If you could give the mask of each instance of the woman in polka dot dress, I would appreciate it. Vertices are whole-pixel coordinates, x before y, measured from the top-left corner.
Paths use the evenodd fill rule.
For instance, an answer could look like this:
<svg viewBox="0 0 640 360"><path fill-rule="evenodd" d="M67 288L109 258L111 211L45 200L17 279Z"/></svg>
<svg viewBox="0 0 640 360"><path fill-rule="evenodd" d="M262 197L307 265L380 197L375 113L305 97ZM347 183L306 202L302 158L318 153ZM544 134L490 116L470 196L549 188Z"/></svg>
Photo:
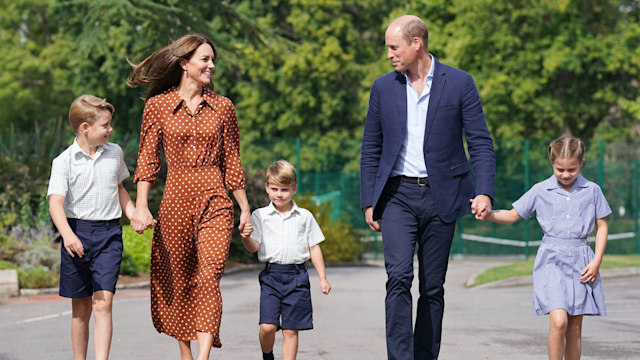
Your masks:
<svg viewBox="0 0 640 360"><path fill-rule="evenodd" d="M245 181L240 159L238 128L235 109L230 100L215 93L209 87L217 53L211 40L202 35L190 34L157 51L136 66L128 82L129 86L149 85L143 116L137 167L134 178L137 188L136 210L131 221L133 229L139 232L156 224L147 205L148 191L158 176L160 164L159 150L163 149L168 167L167 178L153 238L151 262L151 306L153 323L158 332L163 332L178 339L182 359L192 359L190 341L198 339L198 359L208 359L212 347L221 347L219 335L222 305L219 283L224 270L233 228L233 204L226 191L232 191L241 211L239 228L241 232L251 232L251 213L244 189Z"/></svg>

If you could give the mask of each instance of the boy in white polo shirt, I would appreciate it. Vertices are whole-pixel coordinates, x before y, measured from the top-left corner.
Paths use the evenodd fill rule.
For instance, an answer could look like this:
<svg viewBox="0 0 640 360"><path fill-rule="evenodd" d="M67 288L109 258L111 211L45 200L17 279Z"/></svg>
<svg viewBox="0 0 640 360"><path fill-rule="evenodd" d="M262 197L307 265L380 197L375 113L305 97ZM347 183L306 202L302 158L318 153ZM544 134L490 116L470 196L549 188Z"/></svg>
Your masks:
<svg viewBox="0 0 640 360"><path fill-rule="evenodd" d="M283 329L283 359L296 359L298 344L298 331L312 329L312 309L309 279L305 262L310 259L319 276L322 293L327 295L332 288L326 278L324 262L319 243L325 239L322 232L311 212L296 205L292 198L297 189L297 177L295 168L286 160L280 160L273 163L267 170L265 187L271 201L268 206L255 210L252 214L252 222L253 230L249 236L243 237L243 243L250 252L258 252L259 261L267 263L259 276L261 288L260 305L260 330L259 337L264 359L272 360L275 335L278 329Z"/></svg>
<svg viewBox="0 0 640 360"><path fill-rule="evenodd" d="M70 105L69 120L76 137L72 145L53 160L50 180L47 195L52 219L63 239L61 251L60 282L59 296L72 298L71 335L74 359L86 359L89 334L89 324L92 311L95 318L94 335L95 359L108 359L112 335L112 301L119 272L123 248L120 220L123 208L128 218L132 217L135 207L121 182L129 176L120 146L108 142L112 130L110 121L115 107L103 99L90 95L81 95Z"/></svg>

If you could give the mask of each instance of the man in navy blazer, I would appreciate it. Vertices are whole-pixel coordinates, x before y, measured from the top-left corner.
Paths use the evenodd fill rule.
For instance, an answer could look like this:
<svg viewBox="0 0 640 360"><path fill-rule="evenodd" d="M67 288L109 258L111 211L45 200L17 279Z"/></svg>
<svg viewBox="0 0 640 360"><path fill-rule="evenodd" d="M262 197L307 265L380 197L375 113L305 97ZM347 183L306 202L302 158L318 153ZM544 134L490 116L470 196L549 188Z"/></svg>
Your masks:
<svg viewBox="0 0 640 360"><path fill-rule="evenodd" d="M395 70L376 79L372 85L362 145L361 166L361 205L365 213L365 219L372 230L382 233L385 264L387 275L385 308L388 359L437 359L440 348L444 302L444 285L449 255L457 218L472 212L482 221L491 210L494 193L495 160L492 140L485 120L479 95L472 77L467 73L439 62L428 52L428 30L423 21L415 16L403 16L391 22L385 34L387 54ZM416 322L413 329L411 288L414 268L413 262L416 245L418 261L419 293ZM466 142L472 166L467 159L463 138Z"/></svg>

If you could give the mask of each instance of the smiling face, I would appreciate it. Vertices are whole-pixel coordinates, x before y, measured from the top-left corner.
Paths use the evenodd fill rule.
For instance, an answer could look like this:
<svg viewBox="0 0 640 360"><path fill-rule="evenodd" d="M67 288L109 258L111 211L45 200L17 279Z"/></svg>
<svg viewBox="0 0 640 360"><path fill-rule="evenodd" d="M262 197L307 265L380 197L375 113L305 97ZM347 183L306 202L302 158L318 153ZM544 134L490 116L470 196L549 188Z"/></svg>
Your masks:
<svg viewBox="0 0 640 360"><path fill-rule="evenodd" d="M266 191L271 201L276 209L282 213L287 212L292 208L292 204L291 200L297 189L296 184L288 185L281 185L273 183L266 183L265 186Z"/></svg>
<svg viewBox="0 0 640 360"><path fill-rule="evenodd" d="M574 158L558 158L553 161L552 165L554 170L554 174L557 179L559 184L567 191L569 191L576 180L580 172L581 167L584 162Z"/></svg>
<svg viewBox="0 0 640 360"><path fill-rule="evenodd" d="M214 52L211 46L207 43L204 43L199 46L188 61L183 62L182 67L186 71L187 79L197 82L200 85L208 85L211 81L211 75L215 69L214 58Z"/></svg>
<svg viewBox="0 0 640 360"><path fill-rule="evenodd" d="M99 115L97 120L91 124L88 122L84 122L80 125L80 129L84 134L88 145L92 147L97 147L106 144L109 140L109 138L113 130L111 126L111 122L112 116L109 112L104 111Z"/></svg>

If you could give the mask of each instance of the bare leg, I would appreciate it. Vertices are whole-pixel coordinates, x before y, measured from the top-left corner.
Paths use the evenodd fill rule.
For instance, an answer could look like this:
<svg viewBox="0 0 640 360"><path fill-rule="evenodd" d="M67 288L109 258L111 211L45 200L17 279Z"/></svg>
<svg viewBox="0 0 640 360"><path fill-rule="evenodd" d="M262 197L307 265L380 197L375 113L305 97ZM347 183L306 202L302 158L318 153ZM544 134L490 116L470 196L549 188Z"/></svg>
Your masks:
<svg viewBox="0 0 640 360"><path fill-rule="evenodd" d="M93 312L95 320L95 330L94 334L95 352L95 356L96 360L104 360L108 359L109 355L113 329L112 318L112 309L113 293L109 291L95 291L93 298Z"/></svg>
<svg viewBox="0 0 640 360"><path fill-rule="evenodd" d="M275 335L277 331L277 326L273 324L264 324L260 324L259 341L260 339L261 348L263 353L269 353L273 351L275 340Z"/></svg>
<svg viewBox="0 0 640 360"><path fill-rule="evenodd" d="M180 359L183 360L193 360L193 356L192 355L190 345L190 341L184 341L178 340L180 352Z"/></svg>
<svg viewBox="0 0 640 360"><path fill-rule="evenodd" d="M283 343L283 360L295 360L297 355L298 345L298 330L287 330L283 329L284 340Z"/></svg>
<svg viewBox="0 0 640 360"><path fill-rule="evenodd" d="M549 360L562 360L564 353L564 339L568 323L568 313L563 309L554 309L549 314L549 319L550 321L548 337L548 350Z"/></svg>
<svg viewBox="0 0 640 360"><path fill-rule="evenodd" d="M92 309L91 297L86 297L82 298L72 298L72 310L71 335L74 360L85 360L87 356L87 351L89 335L89 325Z"/></svg>
<svg viewBox="0 0 640 360"><path fill-rule="evenodd" d="M209 333L199 332L197 333L198 343L198 353L197 360L208 360L210 355L211 350L213 345L213 335Z"/></svg>
<svg viewBox="0 0 640 360"><path fill-rule="evenodd" d="M574 315L576 316L568 315L568 324L566 332L566 341L565 360L579 360L581 356L581 335L582 323L583 315Z"/></svg>

